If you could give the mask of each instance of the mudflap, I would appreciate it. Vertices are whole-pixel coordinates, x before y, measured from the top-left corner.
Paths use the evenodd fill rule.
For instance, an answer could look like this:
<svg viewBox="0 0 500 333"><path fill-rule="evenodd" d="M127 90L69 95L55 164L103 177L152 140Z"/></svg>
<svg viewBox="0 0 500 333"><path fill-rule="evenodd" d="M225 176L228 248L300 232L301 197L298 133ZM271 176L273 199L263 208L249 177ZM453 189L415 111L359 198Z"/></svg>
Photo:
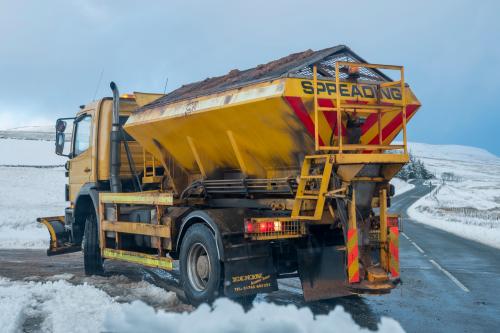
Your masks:
<svg viewBox="0 0 500 333"><path fill-rule="evenodd" d="M69 231L65 227L64 216L57 216L53 217L47 217L37 218L37 222L38 222L46 226L49 232L50 236L50 240L49 249L47 249L47 255L49 256L73 252L81 251L81 245L78 245L71 243L71 236Z"/></svg>
<svg viewBox="0 0 500 333"><path fill-rule="evenodd" d="M303 291L304 300L307 302L345 296L352 295L352 291L348 288L345 264L346 255L344 246L311 246L297 250L298 260L298 269Z"/></svg>
<svg viewBox="0 0 500 333"><path fill-rule="evenodd" d="M278 290L276 271L274 265L270 246L265 243L257 242L251 243L231 244L224 247L225 258L224 263L224 292L227 297L239 297L259 293L268 293Z"/></svg>

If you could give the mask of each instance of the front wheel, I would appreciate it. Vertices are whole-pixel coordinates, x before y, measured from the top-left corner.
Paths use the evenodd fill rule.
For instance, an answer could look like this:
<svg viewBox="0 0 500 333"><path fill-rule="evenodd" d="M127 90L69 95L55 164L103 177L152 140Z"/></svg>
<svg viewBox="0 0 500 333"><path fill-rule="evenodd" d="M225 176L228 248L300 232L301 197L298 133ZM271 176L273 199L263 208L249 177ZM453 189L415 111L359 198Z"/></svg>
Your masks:
<svg viewBox="0 0 500 333"><path fill-rule="evenodd" d="M212 303L219 295L222 280L221 267L217 252L217 248L215 238L212 232L205 225L199 224L195 224L188 229L182 243L180 253L180 266L182 286L186 296L190 303L196 306L202 303Z"/></svg>
<svg viewBox="0 0 500 333"><path fill-rule="evenodd" d="M100 252L99 241L99 237L96 217L92 214L86 217L84 235L83 242L84 265L85 275L102 275L104 272L103 267L103 263Z"/></svg>

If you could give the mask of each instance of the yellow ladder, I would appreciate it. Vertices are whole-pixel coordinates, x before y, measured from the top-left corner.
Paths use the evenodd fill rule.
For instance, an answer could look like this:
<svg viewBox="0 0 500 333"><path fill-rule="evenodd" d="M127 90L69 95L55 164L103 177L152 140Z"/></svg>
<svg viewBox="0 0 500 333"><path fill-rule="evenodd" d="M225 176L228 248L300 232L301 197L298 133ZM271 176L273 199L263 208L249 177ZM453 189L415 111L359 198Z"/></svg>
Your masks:
<svg viewBox="0 0 500 333"><path fill-rule="evenodd" d="M157 183L161 182L162 178L162 177L157 175L156 173L156 169L157 165L155 157L151 154L147 152L143 148L143 183Z"/></svg>
<svg viewBox="0 0 500 333"><path fill-rule="evenodd" d="M326 154L322 155L309 155L305 157L302 167L299 182L291 216L293 219L310 220L321 220L324 209L325 199L325 195L328 191L333 165L334 159L333 155ZM303 204L307 201L312 201L314 209L309 209L306 211L314 211L314 215L304 214ZM311 171L319 169L320 174L312 174ZM315 169L311 169L314 165Z"/></svg>

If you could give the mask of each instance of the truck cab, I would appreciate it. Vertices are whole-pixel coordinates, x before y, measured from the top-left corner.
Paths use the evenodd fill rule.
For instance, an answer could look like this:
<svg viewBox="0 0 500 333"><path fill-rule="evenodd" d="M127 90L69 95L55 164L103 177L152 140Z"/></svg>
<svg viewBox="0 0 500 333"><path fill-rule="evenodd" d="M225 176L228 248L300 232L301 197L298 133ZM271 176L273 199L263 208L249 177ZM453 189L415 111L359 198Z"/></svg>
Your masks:
<svg viewBox="0 0 500 333"><path fill-rule="evenodd" d="M81 242L84 234L85 220L90 213L97 214L98 200L98 193L102 191L109 191L110 165L110 135L112 123L112 117L113 99L107 97L81 106L75 116L58 119L56 123L56 154L68 157L65 174L68 179L65 190L65 200L69 203L64 216L41 218L37 220L48 227L51 237L51 244L47 255L53 255L81 250ZM122 140L120 177L125 191L133 191L137 189L137 178L144 174L144 158L147 154L137 142L129 135L125 131L121 132ZM138 107L134 94L129 94L120 96L120 123L124 124L130 115ZM152 183L152 187L160 185Z"/></svg>

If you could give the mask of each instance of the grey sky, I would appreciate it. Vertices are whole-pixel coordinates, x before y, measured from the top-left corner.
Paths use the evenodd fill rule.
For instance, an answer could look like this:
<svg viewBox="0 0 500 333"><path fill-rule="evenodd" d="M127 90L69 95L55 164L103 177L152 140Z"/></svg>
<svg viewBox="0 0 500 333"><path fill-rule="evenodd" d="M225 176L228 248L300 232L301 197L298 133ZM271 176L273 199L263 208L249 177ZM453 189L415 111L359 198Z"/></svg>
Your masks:
<svg viewBox="0 0 500 333"><path fill-rule="evenodd" d="M411 140L432 143L452 143L479 146L500 155L500 142L497 125L500 121L497 80L500 73L500 2L496 1L275 1L86 1L82 0L38 1L0 1L0 129L28 124L53 122L56 117L72 115L79 105L87 102L94 97L100 72L105 71L97 94L98 98L109 94L108 81L115 80L123 92L134 91L162 92L165 78L169 78L168 91L189 82L223 74L234 68L244 69L294 52L346 44L370 62L405 65L406 79L424 106L410 123L409 134Z"/></svg>

